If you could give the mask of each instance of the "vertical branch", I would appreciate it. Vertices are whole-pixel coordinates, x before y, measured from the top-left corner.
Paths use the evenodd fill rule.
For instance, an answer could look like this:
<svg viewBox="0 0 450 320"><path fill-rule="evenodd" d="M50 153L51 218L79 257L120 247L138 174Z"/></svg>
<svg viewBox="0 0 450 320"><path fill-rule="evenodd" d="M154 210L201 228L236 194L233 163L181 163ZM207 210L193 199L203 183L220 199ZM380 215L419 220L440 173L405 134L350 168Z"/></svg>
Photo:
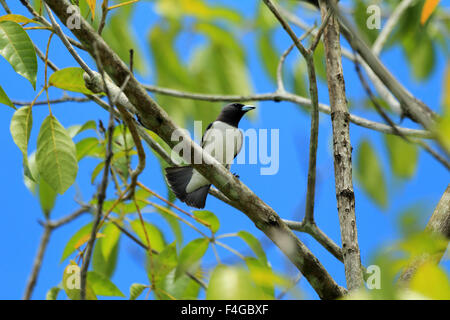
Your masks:
<svg viewBox="0 0 450 320"><path fill-rule="evenodd" d="M108 88L106 85L103 68L100 60L97 60L98 67L103 80L103 84L109 100L110 106L110 110L109 121L107 131L107 141L104 171L102 180L98 190L98 194L97 209L90 237L86 246L86 250L83 261L80 273L80 299L85 301L86 295L86 288L87 272L90 262L95 241L103 210L103 204L106 197L106 193L108 182L108 177L113 155L112 146L114 127L114 106L112 103L112 99ZM95 55L96 59L99 55Z"/></svg>
<svg viewBox="0 0 450 320"><path fill-rule="evenodd" d="M355 211L355 199L352 178L352 150L349 132L349 115L345 93L345 85L342 66L340 41L339 24L334 14L330 19L324 31L324 42L326 59L327 77L331 110L331 115L333 131L333 143L336 193L337 202L341 233L343 257L348 290L359 289L363 283L359 246L358 244ZM320 0L320 4L322 19L325 19L329 9L328 1Z"/></svg>

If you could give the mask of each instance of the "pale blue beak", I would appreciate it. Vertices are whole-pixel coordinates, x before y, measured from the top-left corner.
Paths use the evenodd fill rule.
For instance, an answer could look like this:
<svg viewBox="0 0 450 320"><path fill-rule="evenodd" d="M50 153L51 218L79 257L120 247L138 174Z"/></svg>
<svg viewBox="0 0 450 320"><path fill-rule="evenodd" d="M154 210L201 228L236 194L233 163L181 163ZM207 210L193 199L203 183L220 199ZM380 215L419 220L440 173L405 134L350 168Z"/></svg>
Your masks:
<svg viewBox="0 0 450 320"><path fill-rule="evenodd" d="M242 110L246 112L247 112L251 110L255 109L255 107L250 105L246 105L242 107Z"/></svg>

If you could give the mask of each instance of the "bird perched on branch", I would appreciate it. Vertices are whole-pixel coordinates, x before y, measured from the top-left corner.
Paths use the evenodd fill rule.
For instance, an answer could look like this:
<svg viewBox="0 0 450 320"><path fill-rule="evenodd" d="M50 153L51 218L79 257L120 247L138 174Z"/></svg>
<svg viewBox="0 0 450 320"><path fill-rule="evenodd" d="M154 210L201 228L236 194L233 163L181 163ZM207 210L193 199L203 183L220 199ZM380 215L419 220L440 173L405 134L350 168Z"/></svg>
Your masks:
<svg viewBox="0 0 450 320"><path fill-rule="evenodd" d="M202 148L219 162L229 169L233 160L241 150L243 141L243 137L242 133L238 128L239 123L244 114L256 107L236 103L232 103L225 106L215 121L208 125L203 135L201 144ZM198 208L204 208L206 200L211 183L190 165L179 167L169 167L165 169L167 181L171 189L178 198L190 206Z"/></svg>

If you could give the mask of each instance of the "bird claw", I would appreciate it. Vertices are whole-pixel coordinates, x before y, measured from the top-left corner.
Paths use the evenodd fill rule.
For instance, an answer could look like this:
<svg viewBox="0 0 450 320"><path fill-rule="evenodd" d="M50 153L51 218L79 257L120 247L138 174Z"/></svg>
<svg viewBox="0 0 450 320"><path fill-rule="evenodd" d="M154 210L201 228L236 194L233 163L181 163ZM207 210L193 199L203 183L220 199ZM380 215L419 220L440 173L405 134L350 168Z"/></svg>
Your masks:
<svg viewBox="0 0 450 320"><path fill-rule="evenodd" d="M233 173L233 177L234 175L238 180L240 177L237 173Z"/></svg>

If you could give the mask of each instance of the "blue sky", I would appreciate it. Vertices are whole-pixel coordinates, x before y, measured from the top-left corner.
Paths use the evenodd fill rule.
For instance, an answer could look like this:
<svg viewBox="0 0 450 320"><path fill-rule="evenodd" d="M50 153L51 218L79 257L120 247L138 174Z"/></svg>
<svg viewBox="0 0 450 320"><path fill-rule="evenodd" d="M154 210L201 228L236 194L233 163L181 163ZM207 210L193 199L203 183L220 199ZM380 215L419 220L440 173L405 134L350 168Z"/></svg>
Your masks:
<svg viewBox="0 0 450 320"><path fill-rule="evenodd" d="M22 297L43 229L37 221L43 219L38 200L26 189L22 179L22 155L12 140L9 130L13 110L0 104L0 142L2 146L0 188L3 201L2 219L0 273L2 277L0 288L0 299L17 299ZM355 148L364 139L370 139L379 154L388 181L389 203L387 210L380 210L355 183L357 225L363 263L367 265L377 248L399 237L398 224L399 214L412 206L423 208L420 218L424 225L450 180L449 172L426 153L420 152L417 173L409 181L401 181L392 176L386 149L381 134L353 125L350 129L352 144ZM280 166L278 174L271 176L260 176L260 165L234 165L232 171L238 173L244 182L285 219L300 219L303 213L306 190L310 120L307 114L291 103L260 102L258 106L258 115L252 121L241 121L241 128L280 129ZM331 122L329 116L321 114L319 131L318 174L316 205L316 218L318 226L339 244L340 236L334 186L333 165L331 154ZM386 65L407 88L436 111L440 111L443 78L447 58L439 51L434 72L427 82L414 81L402 50L397 46L381 54ZM273 268L295 277L297 271L281 253L251 222L245 215L209 196L206 208L218 216L221 223L219 234L247 230L262 240ZM47 290L61 281L65 263L59 264L65 244L78 229L91 220L88 215L53 232L33 298L43 299ZM143 266L143 252L123 236L120 245L119 261L113 281L127 296L130 284L148 282ZM90 173L98 162L85 158L80 164L76 183L65 195L58 198L51 218L62 217L76 209L74 198L78 191L87 201L96 190L96 185L90 185ZM91 120L102 119L105 124L109 115L93 103L66 103L52 106L54 114L65 127ZM12 100L31 101L36 94L27 80L17 75L5 59L0 59L0 84ZM249 66L255 92L272 92L275 88L263 69L257 54L255 38L251 32L239 38L247 49ZM139 42L150 62L151 56L146 41L149 30L156 20L152 3L144 2L137 6L134 26ZM298 234L334 277L339 284L345 285L344 266L307 235ZM166 195L166 187L157 161L149 152L146 169L140 179L161 194ZM347 90L352 98L365 98L364 94L355 74L353 65L344 59L344 70ZM77 65L57 40L52 42L51 59L61 68ZM48 113L46 106L35 106L34 111L34 123L29 150L34 150L40 125ZM231 5L250 18L257 1L233 1ZM149 213L144 216L167 233L167 241L173 241L168 226L155 214ZM30 31L31 38L41 49L45 47L48 34L37 31ZM290 45L288 37L281 31L277 33L276 44L280 52ZM318 298L303 278L299 284L307 298ZM226 239L226 243L237 249L246 250L240 239ZM184 228L184 243L199 236L192 230ZM320 85L320 102L328 103L328 93L325 86ZM226 261L238 261L230 253L219 249L220 256ZM216 262L210 249L206 255L205 266L211 266ZM26 14L17 1L9 5L15 13ZM39 62L38 91L43 85L43 65ZM358 114L382 122L376 115L357 110ZM152 73L141 80L146 83L153 83ZM62 96L59 90L50 90L54 97ZM295 51L287 62L299 59ZM403 121L404 126L414 126L409 121ZM450 1L442 1L441 5L448 7ZM229 3L229 1L210 1L210 3Z"/></svg>

